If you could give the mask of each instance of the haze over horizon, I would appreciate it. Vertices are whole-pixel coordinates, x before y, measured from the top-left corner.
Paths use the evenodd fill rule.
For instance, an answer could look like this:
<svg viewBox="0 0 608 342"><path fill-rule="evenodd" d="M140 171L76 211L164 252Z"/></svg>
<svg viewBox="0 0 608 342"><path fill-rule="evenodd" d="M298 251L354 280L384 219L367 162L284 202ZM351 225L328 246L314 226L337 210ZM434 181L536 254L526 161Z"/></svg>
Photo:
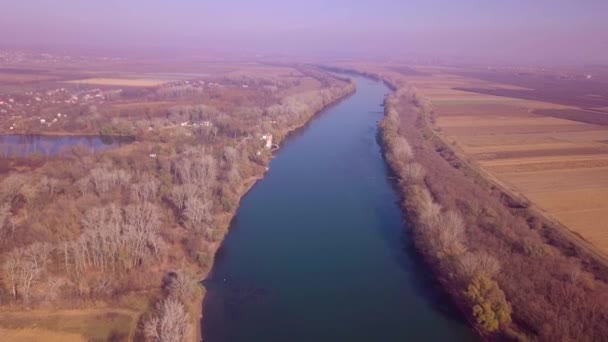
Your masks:
<svg viewBox="0 0 608 342"><path fill-rule="evenodd" d="M230 0L219 2L205 2L192 0L172 1L151 0L90 2L76 1L25 0L5 3L0 14L0 45L30 47L41 46L138 51L247 54L255 54L331 58L399 58L405 56L460 58L500 62L562 64L604 63L608 58L608 23L603 17L608 11L608 1L592 0L585 1L553 0L496 2L473 0L458 1L440 0L425 1L367 0L358 1L336 0L312 0L304 2Z"/></svg>

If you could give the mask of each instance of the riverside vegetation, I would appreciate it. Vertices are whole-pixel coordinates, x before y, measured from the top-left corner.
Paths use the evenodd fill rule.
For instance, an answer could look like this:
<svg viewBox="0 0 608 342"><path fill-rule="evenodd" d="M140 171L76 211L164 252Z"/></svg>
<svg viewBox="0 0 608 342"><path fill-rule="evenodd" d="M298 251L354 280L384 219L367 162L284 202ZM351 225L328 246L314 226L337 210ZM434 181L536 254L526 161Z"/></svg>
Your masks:
<svg viewBox="0 0 608 342"><path fill-rule="evenodd" d="M577 248L527 209L526 203L511 197L480 176L473 168L457 157L443 141L436 137L428 124L428 120L433 120L433 105L407 83L408 79L375 70L368 73L372 76L384 80L396 90L385 101L385 119L380 123L387 161L398 177L398 188L403 198L402 207L410 220L417 247L455 303L470 320L480 333L491 339L537 340L555 341L562 340L576 340L580 341L601 340L608 336L608 289L606 268L583 251Z"/></svg>
<svg viewBox="0 0 608 342"><path fill-rule="evenodd" d="M176 341L195 339L202 294L198 281L206 275L240 198L254 181L263 176L272 153L259 138L263 134L273 134L275 143L280 143L289 132L303 125L318 111L354 91L353 83L310 67L277 67L283 73L288 70L288 81L277 73L269 80L267 75L232 78L234 86L212 91L192 91L191 87L178 85L171 88L130 90L129 93L168 97L181 105L137 108L107 123L93 107L92 122L87 121L86 112L77 118L81 129L100 127L109 132L127 132L137 141L111 151L93 153L76 145L51 158L37 154L27 157L7 156L3 158L2 179L0 183L0 304L2 308L0 327L4 329L24 329L30 327L31 320L19 318L24 309L30 310L32 317L37 310L54 309L45 320L38 321L37 328L49 334L63 330L92 338L123 340ZM62 324L51 318L74 312L86 313L87 308L97 308L102 313L86 325L76 328L62 328ZM124 308L131 320L129 326L112 324L115 308ZM274 67L266 66L266 73L273 73ZM240 86L244 81L251 85L246 89ZM189 122L185 127L176 123Z"/></svg>

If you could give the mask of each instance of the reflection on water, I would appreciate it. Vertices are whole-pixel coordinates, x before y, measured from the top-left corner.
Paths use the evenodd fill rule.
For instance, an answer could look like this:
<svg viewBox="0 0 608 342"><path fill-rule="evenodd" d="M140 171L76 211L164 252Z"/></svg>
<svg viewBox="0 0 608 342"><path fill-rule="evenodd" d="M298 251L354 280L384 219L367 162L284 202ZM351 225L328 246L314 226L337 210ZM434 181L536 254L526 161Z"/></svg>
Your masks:
<svg viewBox="0 0 608 342"><path fill-rule="evenodd" d="M0 135L0 155L7 157L25 157L34 154L39 154L45 156L53 156L58 154L66 148L80 146L88 149L92 152L96 152L118 147L132 142L134 138L126 137L98 136L55 136L33 135Z"/></svg>

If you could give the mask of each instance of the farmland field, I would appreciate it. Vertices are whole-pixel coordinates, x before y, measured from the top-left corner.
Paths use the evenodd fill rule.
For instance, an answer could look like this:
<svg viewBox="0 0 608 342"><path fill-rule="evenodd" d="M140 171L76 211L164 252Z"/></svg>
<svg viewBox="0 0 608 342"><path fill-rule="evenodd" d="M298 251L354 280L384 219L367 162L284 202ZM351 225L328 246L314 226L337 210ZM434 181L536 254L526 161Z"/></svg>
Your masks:
<svg viewBox="0 0 608 342"><path fill-rule="evenodd" d="M422 75L409 75L408 80L431 102L434 109L434 127L438 134L468 159L485 170L502 185L515 193L522 194L542 212L584 238L604 254L608 254L608 166L608 128L605 124L607 117L596 104L607 100L603 97L585 97L583 81L576 81L576 97L563 98L551 92L553 88L565 91L568 82L549 84L546 89L537 89L534 81L527 85L522 78L516 78L517 82L500 72L486 76L490 73L468 73L433 70ZM589 86L590 91L599 87L596 83ZM585 98L594 99L588 103L583 102Z"/></svg>

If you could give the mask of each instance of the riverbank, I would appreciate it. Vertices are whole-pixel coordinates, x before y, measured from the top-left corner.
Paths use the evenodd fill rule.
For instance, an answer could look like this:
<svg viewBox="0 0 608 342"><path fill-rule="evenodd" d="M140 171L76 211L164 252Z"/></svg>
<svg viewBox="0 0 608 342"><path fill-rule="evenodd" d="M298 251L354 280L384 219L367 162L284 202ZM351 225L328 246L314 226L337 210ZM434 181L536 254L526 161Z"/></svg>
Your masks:
<svg viewBox="0 0 608 342"><path fill-rule="evenodd" d="M386 117L381 127L386 159L399 178L399 189L403 200L402 207L413 227L417 247L463 314L471 320L482 336L491 339L539 339L549 340L563 338L581 340L598 338L605 319L594 306L604 306L605 271L584 252L556 233L555 228L539 218L518 197L509 195L473 169L447 144L436 136L428 123L433 111L432 104L400 77L383 77L387 82L391 82L397 90L385 104ZM581 314L587 318L580 322ZM568 299L563 294L566 288Z"/></svg>
<svg viewBox="0 0 608 342"><path fill-rule="evenodd" d="M240 201L256 184L259 180L263 179L268 169L268 165L273 158L266 160L266 172L243 180L236 191L239 202L230 213L223 214L221 220L222 237L212 246L210 264L214 264L217 253L223 242L225 237L229 232L230 225L240 205ZM343 90L342 94L335 98L331 99L321 107L312 112L299 122L295 123L288 129L282 133L277 143L281 146L299 132L305 129L310 121L329 108L339 103L353 94L356 90L355 84L351 81ZM203 318L203 314L202 310L205 299L205 294L196 302L196 306L201 309L198 316L198 321L196 325L196 332L194 341L201 341L201 322ZM212 268L200 276L201 280L205 279L212 270ZM281 149L277 149L272 152L277 154Z"/></svg>

